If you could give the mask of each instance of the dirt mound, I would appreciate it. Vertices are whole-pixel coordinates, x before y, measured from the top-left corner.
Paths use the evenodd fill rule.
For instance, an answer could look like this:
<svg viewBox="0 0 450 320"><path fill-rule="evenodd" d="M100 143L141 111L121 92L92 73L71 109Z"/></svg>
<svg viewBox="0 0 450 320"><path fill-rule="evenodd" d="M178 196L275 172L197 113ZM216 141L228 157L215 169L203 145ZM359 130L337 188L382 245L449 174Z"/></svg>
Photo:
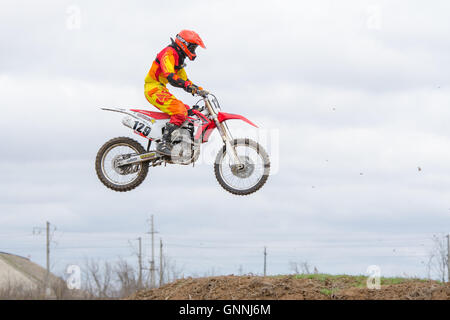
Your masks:
<svg viewBox="0 0 450 320"><path fill-rule="evenodd" d="M140 291L128 298L138 300L223 300L262 300L267 299L280 300L327 300L331 299L344 300L366 299L371 300L389 299L450 300L450 283L444 284L434 281L428 281L413 279L390 278L381 280L381 290L366 289L366 277L355 276L308 275L267 277L249 276L231 276L181 279L156 289Z"/></svg>

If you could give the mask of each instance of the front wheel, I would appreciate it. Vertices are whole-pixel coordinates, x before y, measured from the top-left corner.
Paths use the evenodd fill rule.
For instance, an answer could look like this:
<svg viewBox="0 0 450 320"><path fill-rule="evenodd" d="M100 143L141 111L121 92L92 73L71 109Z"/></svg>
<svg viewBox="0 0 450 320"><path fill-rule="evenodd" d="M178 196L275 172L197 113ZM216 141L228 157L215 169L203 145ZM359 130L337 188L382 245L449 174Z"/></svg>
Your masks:
<svg viewBox="0 0 450 320"><path fill-rule="evenodd" d="M118 161L128 158L137 154L145 153L145 150L139 142L127 137L120 137L109 140L101 147L97 154L95 165L97 175L101 182L107 187L115 191L122 192L129 191L135 188L143 182L148 173L148 162L143 162L121 166L117 165Z"/></svg>
<svg viewBox="0 0 450 320"><path fill-rule="evenodd" d="M214 169L216 178L221 186L226 190L233 194L240 195L247 195L257 191L264 185L268 178L270 170L270 160L265 150L255 141L246 138L244 139L234 139L231 143L234 147L242 165L238 166L234 165L233 157L227 151L225 145L218 153L215 162Z"/></svg>

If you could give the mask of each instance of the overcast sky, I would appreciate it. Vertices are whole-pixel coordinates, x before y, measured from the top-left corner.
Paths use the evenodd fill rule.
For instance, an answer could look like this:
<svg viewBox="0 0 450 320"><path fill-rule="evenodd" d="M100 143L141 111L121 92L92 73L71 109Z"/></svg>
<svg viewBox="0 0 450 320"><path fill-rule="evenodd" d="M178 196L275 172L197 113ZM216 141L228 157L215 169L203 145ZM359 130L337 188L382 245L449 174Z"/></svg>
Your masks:
<svg viewBox="0 0 450 320"><path fill-rule="evenodd" d="M122 256L135 264L136 237L144 237L145 259L150 254L148 217L153 213L158 233L155 239L163 238L166 252L186 274L237 273L241 265L244 272L263 273L263 247L267 245L269 274L291 273L289 261L307 261L325 273L365 274L368 265L379 265L382 275L424 276L431 235L450 232L450 42L449 1L363 1L359 0L331 1L16 1L0 1L0 151L0 250L26 256L45 266L45 235L32 234L34 227L45 227L46 220L56 227L52 245L52 269L61 274L67 264L82 264L86 258L114 260ZM139 107L155 110L144 98L143 81L155 56L182 28L198 31L208 49L197 49L198 57L185 68L191 80L216 94L226 112L243 114L261 127L258 131L237 120L230 124L235 136L255 136L271 153L273 172L264 188L249 197L238 197L225 192L216 181L210 160L193 167L172 166L152 168L143 184L129 193L116 193L101 185L93 169L96 152L105 141L118 136L129 136L145 142L121 124L119 115L102 111L98 107ZM217 132L203 150L207 160L214 156L220 146ZM180 89L170 88L175 95L190 105L197 100Z"/></svg>

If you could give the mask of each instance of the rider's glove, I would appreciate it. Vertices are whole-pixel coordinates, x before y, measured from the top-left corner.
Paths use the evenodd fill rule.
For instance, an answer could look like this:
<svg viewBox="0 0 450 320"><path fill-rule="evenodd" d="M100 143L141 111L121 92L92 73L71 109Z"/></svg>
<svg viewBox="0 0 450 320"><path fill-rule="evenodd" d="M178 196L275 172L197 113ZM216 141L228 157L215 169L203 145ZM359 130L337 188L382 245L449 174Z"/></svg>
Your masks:
<svg viewBox="0 0 450 320"><path fill-rule="evenodd" d="M190 93L191 93L191 87L193 84L191 81L187 80L184 83L184 90Z"/></svg>
<svg viewBox="0 0 450 320"><path fill-rule="evenodd" d="M195 95L200 89L201 91L201 88L193 84L189 85L191 86L188 86L186 91L192 94L193 95Z"/></svg>
<svg viewBox="0 0 450 320"><path fill-rule="evenodd" d="M185 85L184 87L185 91L186 91L192 94L193 95L195 95L199 90L203 90L203 88L195 85L190 81L188 80L189 81L185 81Z"/></svg>

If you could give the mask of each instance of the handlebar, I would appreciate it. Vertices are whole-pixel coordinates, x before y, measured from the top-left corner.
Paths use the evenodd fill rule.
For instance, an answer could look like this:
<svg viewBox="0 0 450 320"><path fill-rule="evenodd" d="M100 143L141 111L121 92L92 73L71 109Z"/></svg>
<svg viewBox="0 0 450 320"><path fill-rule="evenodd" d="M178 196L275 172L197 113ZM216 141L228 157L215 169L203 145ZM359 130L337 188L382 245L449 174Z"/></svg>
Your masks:
<svg viewBox="0 0 450 320"><path fill-rule="evenodd" d="M198 107L198 105L193 106L193 109L200 110L198 111L203 112L208 104L208 100L209 101L210 107L206 108L209 112L207 113L216 113L220 111L221 109L219 104L215 96L208 91L202 89L192 93L196 96L201 96L205 101L205 106L201 108ZM208 99L208 95L212 95L212 100ZM200 99L197 103L201 101ZM192 114L192 111L188 111L191 112Z"/></svg>
<svg viewBox="0 0 450 320"><path fill-rule="evenodd" d="M200 96L204 98L206 98L209 94L210 93L206 90L198 90L196 93L196 95Z"/></svg>

